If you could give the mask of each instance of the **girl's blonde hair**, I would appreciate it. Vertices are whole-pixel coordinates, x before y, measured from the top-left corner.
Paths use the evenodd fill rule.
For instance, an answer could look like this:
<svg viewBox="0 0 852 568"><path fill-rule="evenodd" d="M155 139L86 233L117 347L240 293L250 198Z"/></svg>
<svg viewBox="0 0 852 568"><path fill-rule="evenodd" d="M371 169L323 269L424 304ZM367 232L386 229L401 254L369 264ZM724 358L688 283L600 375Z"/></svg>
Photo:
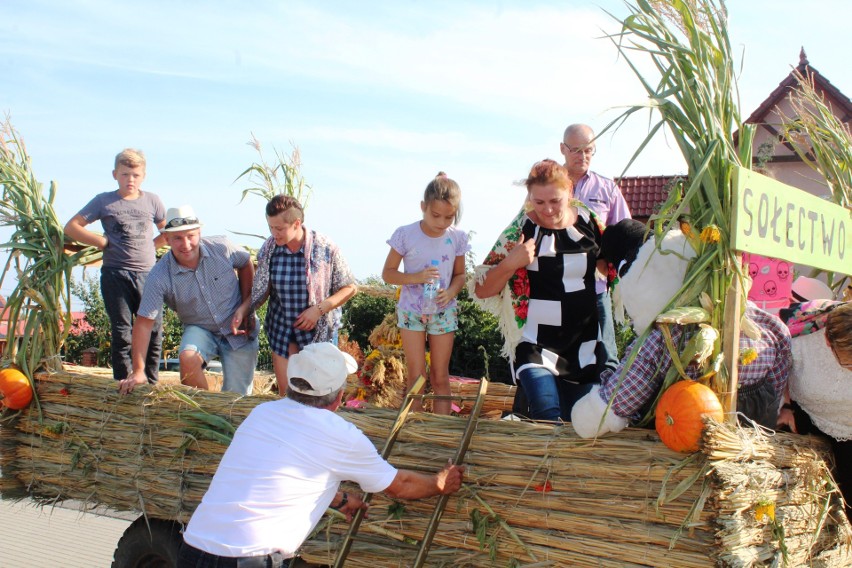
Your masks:
<svg viewBox="0 0 852 568"><path fill-rule="evenodd" d="M442 170L435 177L427 186L424 193L423 201L426 206L435 201L445 201L455 208L456 211L454 219L454 223L458 223L461 216L461 194L459 186L456 182L448 177Z"/></svg>

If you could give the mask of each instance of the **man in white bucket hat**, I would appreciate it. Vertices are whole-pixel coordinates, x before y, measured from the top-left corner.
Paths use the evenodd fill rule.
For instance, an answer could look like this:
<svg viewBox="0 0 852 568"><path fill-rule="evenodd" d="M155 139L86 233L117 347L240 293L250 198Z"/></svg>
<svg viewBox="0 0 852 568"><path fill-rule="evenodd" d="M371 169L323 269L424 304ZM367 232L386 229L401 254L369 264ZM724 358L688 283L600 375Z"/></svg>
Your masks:
<svg viewBox="0 0 852 568"><path fill-rule="evenodd" d="M258 353L257 326L253 325L253 315L240 305L250 296L254 275L254 266L247 251L234 245L224 237L200 237L201 224L192 207L186 205L168 209L162 231L171 250L161 258L149 274L133 328L131 355L133 370L128 378L120 382L119 390L123 393L131 392L137 384L145 383L144 358L150 336L150 329L166 304L175 311L185 327L179 351L181 383L207 390L208 385L204 370L211 359L218 357L222 360L223 390L250 395Z"/></svg>
<svg viewBox="0 0 852 568"><path fill-rule="evenodd" d="M384 492L393 498L416 499L457 492L461 486L464 468L449 464L433 476L406 470L398 470L382 459L369 439L356 427L335 413L342 401L347 375L357 370L356 361L329 342L311 343L289 359L287 397L258 405L239 426L201 503L195 511L184 533L184 542L178 560L178 567L211 566L286 566L328 507L338 510L349 518L360 509L367 508L358 495L337 490L341 481L353 481L369 492Z"/></svg>

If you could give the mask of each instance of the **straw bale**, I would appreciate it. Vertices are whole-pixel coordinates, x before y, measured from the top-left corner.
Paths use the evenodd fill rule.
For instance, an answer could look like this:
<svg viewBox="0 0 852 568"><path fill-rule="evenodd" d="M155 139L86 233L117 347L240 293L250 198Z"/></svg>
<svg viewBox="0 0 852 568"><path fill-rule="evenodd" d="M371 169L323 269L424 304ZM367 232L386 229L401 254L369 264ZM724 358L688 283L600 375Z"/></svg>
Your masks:
<svg viewBox="0 0 852 568"><path fill-rule="evenodd" d="M848 558L850 525L839 513L824 461L825 445L806 438L777 436L744 440L741 433L722 431L706 440L707 456L676 454L664 447L652 431L630 429L616 436L589 441L578 438L571 427L501 421L479 421L466 458L466 487L449 501L429 555L428 565L504 566L515 560L529 566L675 566L687 568L722 565L746 566L767 564L778 557L779 545L769 524L755 520L755 500L774 501L792 560L829 566ZM226 446L193 419L201 409L237 427L255 405L275 397L241 397L232 393L210 393L179 386L141 387L128 396L119 396L108 374L65 373L41 376L38 382L42 416L34 408L0 430L4 492L15 482L18 490L44 501L71 499L186 522L203 496ZM422 537L436 500L406 502L398 519L388 513L394 501L377 494L361 532L367 539L355 545L347 566L405 566L415 555L411 544ZM438 470L455 452L467 421L462 418L415 414L400 435L389 461L399 467ZM311 563L332 561L347 524L330 515L304 546L303 557ZM389 409L369 408L340 414L364 431L378 447L383 445L396 412Z"/></svg>

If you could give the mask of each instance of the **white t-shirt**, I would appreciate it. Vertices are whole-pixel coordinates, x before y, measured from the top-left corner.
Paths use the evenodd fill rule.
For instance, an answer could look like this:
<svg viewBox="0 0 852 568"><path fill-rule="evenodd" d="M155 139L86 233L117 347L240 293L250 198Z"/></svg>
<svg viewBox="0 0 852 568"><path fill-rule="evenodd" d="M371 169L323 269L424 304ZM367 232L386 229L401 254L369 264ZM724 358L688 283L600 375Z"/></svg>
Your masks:
<svg viewBox="0 0 852 568"><path fill-rule="evenodd" d="M382 492L392 483L398 471L380 457L374 446L360 430L333 412L310 407L285 399L258 405L240 426L222 460L207 492L192 517L183 537L189 545L212 554L229 557L266 555L279 550L285 557L292 557L333 500L341 481L355 481L367 492Z"/></svg>

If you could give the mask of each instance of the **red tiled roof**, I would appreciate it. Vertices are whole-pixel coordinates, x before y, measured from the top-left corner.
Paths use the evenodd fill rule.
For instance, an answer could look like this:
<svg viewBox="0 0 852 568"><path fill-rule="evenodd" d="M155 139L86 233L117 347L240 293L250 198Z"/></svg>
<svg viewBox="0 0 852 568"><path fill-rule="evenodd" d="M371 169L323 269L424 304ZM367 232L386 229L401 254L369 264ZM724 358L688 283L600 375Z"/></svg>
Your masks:
<svg viewBox="0 0 852 568"><path fill-rule="evenodd" d="M638 218L646 218L655 212L655 207L668 197L668 188L672 180L680 176L630 176L615 180L623 194L633 217Z"/></svg>

